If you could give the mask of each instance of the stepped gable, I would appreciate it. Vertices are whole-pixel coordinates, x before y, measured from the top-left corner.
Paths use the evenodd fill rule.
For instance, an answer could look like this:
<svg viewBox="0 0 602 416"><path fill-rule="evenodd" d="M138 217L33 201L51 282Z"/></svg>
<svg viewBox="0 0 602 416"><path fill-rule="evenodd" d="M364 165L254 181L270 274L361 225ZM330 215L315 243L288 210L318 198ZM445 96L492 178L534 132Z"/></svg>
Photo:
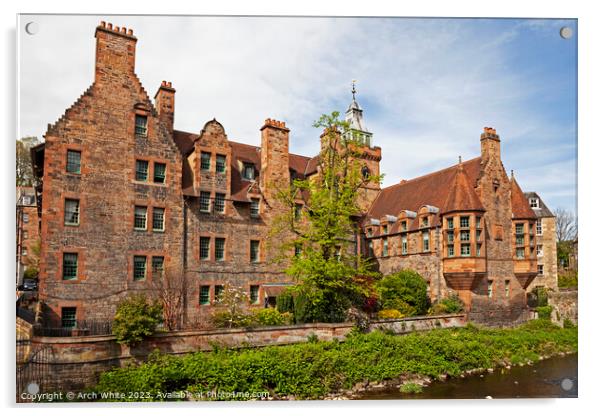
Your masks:
<svg viewBox="0 0 602 416"><path fill-rule="evenodd" d="M513 219L537 219L537 216L533 210L532 210L528 201L515 178L512 174L511 183L511 199L512 213Z"/></svg>
<svg viewBox="0 0 602 416"><path fill-rule="evenodd" d="M416 212L424 205L431 205L443 209L447 201L449 193L454 184L458 167L456 165L413 179L402 182L382 189L367 213L367 217L379 219L386 215L392 215L396 216L403 210L410 210ZM477 157L462 163L467 183L462 187L470 189L475 186L480 173L481 158ZM417 225L417 219L409 229L415 229Z"/></svg>
<svg viewBox="0 0 602 416"><path fill-rule="evenodd" d="M463 163L459 163L455 175L452 186L449 192L445 203L441 209L441 213L445 213L463 211L485 211L485 210L480 200L463 167Z"/></svg>

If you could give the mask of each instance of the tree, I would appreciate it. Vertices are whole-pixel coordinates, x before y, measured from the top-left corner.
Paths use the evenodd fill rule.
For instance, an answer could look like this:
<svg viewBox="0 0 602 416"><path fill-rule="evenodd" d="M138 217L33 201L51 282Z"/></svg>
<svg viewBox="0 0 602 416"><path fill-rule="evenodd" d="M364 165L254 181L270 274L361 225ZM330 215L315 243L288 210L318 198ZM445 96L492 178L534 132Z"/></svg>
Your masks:
<svg viewBox="0 0 602 416"><path fill-rule="evenodd" d="M323 115L313 126L323 130L322 149L318 158L318 173L310 178L294 179L289 188L278 190L278 198L285 208L285 213L275 219L270 235L280 249L281 257L290 263L285 272L297 281L295 313L298 322L301 315L305 321L321 321L332 322L344 319L344 311L353 303L360 303L367 294L367 283L375 274L366 260L357 253L355 236L360 232L355 218L361 213L357 201L359 189L371 182L380 182L380 176L362 174L361 154L362 144L353 134L347 122L339 120L339 112ZM299 213L297 203L303 193L306 202L303 210ZM293 251L301 252L291 258ZM302 311L297 310L299 305L303 305Z"/></svg>
<svg viewBox="0 0 602 416"><path fill-rule="evenodd" d="M429 306L429 302L426 283L422 276L413 270L406 269L393 274L388 275L378 282L376 286L380 301L383 309L394 309L399 311L406 316L419 315L425 314Z"/></svg>
<svg viewBox="0 0 602 416"><path fill-rule="evenodd" d="M166 328L171 331L182 328L185 296L187 292L187 281L184 274L163 273L159 276L153 277L152 285L158 299L162 303L164 322Z"/></svg>
<svg viewBox="0 0 602 416"><path fill-rule="evenodd" d="M16 142L16 186L33 186L33 171L30 153L30 149L40 143L39 139L34 136L22 138Z"/></svg>
<svg viewBox="0 0 602 416"><path fill-rule="evenodd" d="M574 241L577 237L577 223L575 215L570 211L561 208L557 208L554 212L556 219L556 227L557 241L561 243L569 241Z"/></svg>
<svg viewBox="0 0 602 416"><path fill-rule="evenodd" d="M242 287L236 287L226 282L221 293L216 300L216 304L219 308L213 313L212 318L213 324L217 327L224 327L231 328L251 325L252 321L252 316L244 311L249 299L248 294L244 291Z"/></svg>
<svg viewBox="0 0 602 416"><path fill-rule="evenodd" d="M118 343L132 346L138 343L155 332L156 328L162 321L163 313L161 304L159 300L150 300L144 295L138 294L136 295L131 295L120 303L117 308L113 323L113 327L112 331L115 336Z"/></svg>

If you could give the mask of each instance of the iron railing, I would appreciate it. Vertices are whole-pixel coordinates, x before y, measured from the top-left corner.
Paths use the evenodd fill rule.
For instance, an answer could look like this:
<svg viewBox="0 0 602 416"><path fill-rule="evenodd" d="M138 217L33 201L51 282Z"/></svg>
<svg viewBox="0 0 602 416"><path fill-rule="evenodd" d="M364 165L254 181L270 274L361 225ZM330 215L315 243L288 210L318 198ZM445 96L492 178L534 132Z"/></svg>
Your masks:
<svg viewBox="0 0 602 416"><path fill-rule="evenodd" d="M88 336L112 335L112 321L90 320L78 320L73 327L63 327L60 322L50 322L43 325L33 325L33 332L34 336L57 337Z"/></svg>

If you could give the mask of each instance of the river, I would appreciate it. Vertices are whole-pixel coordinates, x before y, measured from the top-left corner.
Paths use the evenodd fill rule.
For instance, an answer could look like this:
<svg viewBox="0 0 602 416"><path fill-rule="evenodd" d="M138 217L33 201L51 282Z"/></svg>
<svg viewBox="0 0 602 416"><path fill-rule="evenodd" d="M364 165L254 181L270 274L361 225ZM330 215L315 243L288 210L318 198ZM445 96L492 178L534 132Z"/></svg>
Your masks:
<svg viewBox="0 0 602 416"><path fill-rule="evenodd" d="M516 366L509 369L497 369L492 373L468 376L464 378L456 378L445 381L435 381L423 389L422 393L414 394L402 393L395 389L365 393L358 399L363 400L401 399L470 399L491 397L495 399L500 398L576 398L578 390L577 376L578 370L578 354L571 354L564 357L556 357L540 361L532 365Z"/></svg>

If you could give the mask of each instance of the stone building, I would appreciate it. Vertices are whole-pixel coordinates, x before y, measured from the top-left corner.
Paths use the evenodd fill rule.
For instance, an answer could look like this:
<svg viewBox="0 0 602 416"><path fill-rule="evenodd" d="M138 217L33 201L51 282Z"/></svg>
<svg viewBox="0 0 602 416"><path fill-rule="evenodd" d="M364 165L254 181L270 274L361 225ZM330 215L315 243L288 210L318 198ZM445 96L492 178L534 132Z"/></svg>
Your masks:
<svg viewBox="0 0 602 416"><path fill-rule="evenodd" d="M538 239L536 248L537 258L537 276L531 283L528 288L529 293L536 287L541 286L554 291L558 289L558 275L556 233L556 219L554 215L541 198L536 192L525 192L525 196L537 217L536 224L536 235Z"/></svg>
<svg viewBox="0 0 602 416"><path fill-rule="evenodd" d="M16 208L16 285L19 286L23 281L23 273L30 267L35 267L38 261L36 251L37 246L39 243L39 228L38 213L34 188L21 186L16 188L16 199L17 203Z"/></svg>
<svg viewBox="0 0 602 416"><path fill-rule="evenodd" d="M274 304L276 295L291 282L282 265L270 261L276 256L266 240L274 217L284 209L276 196L277 189L296 179L318 174L318 158L289 153L290 132L284 122L267 118L260 128L260 147L233 142L217 119L206 122L198 133L174 129L176 88L164 80L152 101L134 72L136 38L130 30L102 22L96 29L95 81L46 133L45 142L31 151L41 206L41 234L40 297L50 318L65 326L74 326L79 319L111 319L118 302L129 293L155 291L161 276L185 281L185 321L205 321L226 282L245 287L250 295L250 308ZM537 218L514 178L507 177L500 156L500 137L488 127L481 136L481 156L440 171L383 189L377 184L361 190L364 235L359 237L358 248L375 257L381 272L388 273L406 267L415 268L428 280L432 299L444 296L451 290L458 292L477 321L520 319L526 307L525 290L537 273L535 222ZM372 135L366 128L353 90L353 99L345 115L352 133L362 140L361 158L363 173L380 174L381 149L373 144ZM303 199L297 200L298 210L303 208Z"/></svg>

